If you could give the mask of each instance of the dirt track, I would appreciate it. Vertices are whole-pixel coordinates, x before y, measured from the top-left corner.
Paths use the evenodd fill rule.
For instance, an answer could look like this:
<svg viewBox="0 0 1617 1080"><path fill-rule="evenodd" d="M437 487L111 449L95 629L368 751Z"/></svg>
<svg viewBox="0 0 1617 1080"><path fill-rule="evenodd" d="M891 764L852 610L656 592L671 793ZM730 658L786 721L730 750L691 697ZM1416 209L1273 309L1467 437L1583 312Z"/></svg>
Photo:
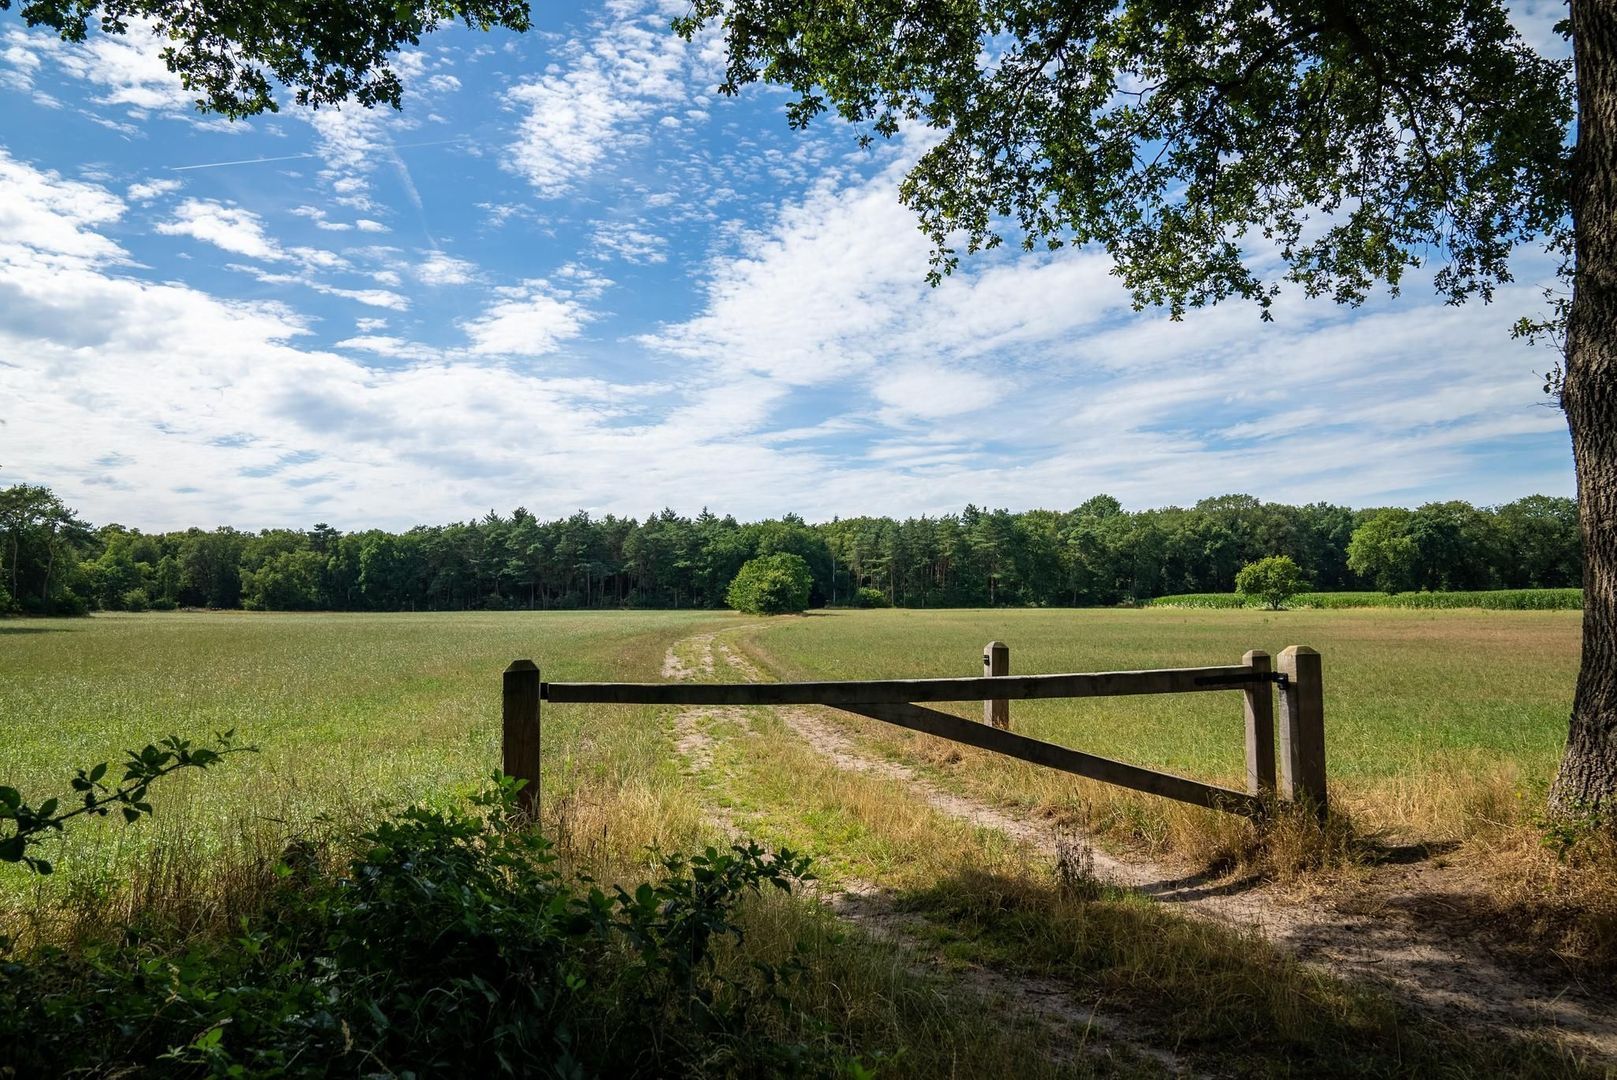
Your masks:
<svg viewBox="0 0 1617 1080"><path fill-rule="evenodd" d="M1189 915L1260 932L1266 939L1343 978L1379 982L1403 1000L1449 1024L1526 1033L1556 1030L1596 1056L1617 1062L1617 1007L1590 994L1564 971L1525 972L1499 961L1467 915L1466 896L1476 888L1458 872L1424 861L1378 868L1352 903L1298 900L1261 884L1186 876L1166 865L1093 851L1095 875L1108 882L1135 890ZM944 815L1000 832L1054 858L1060 843L1071 843L1070 829L1060 834L1049 824L945 789L909 765L862 754L830 709L782 706L776 713L792 731L839 769L880 776L897 783ZM1171 1055L1145 1045L1126 1023L1077 1006L1056 984L982 972L983 992L1016 997L1035 1014L1063 1024L1094 1027L1178 1073L1185 1067ZM720 662L750 682L768 678L752 660L714 633L690 638L670 650L663 674L670 678L711 677ZM826 899L840 915L879 932L893 933L896 925L878 882L848 882ZM743 710L692 708L676 715L676 747L694 770L706 769L713 749L705 720ZM718 812L714 819L732 832L735 823Z"/></svg>

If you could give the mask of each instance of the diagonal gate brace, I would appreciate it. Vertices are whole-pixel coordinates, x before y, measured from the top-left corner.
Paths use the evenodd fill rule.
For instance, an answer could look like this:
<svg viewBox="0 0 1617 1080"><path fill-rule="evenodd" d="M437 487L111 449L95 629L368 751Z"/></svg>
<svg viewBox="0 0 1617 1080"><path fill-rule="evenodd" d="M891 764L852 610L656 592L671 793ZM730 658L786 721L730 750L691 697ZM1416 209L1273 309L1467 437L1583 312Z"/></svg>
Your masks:
<svg viewBox="0 0 1617 1080"><path fill-rule="evenodd" d="M907 703L837 704L845 711L1099 781L1205 807L1259 817L1265 812L1262 800L1250 794L1128 764L970 721L947 713Z"/></svg>

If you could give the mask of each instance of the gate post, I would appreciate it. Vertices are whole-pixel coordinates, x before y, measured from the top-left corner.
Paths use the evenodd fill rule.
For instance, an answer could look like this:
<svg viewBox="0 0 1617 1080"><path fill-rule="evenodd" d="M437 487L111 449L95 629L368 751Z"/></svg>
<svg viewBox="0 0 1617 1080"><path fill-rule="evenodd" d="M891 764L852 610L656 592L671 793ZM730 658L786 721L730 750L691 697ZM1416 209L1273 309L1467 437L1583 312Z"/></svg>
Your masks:
<svg viewBox="0 0 1617 1080"><path fill-rule="evenodd" d="M1282 797L1294 802L1306 803L1321 822L1325 820L1327 809L1321 658L1317 651L1305 646L1289 646L1279 654L1278 669L1287 679L1280 685L1284 719L1280 732Z"/></svg>
<svg viewBox="0 0 1617 1080"><path fill-rule="evenodd" d="M521 659L512 662L503 675L502 769L505 774L527 782L518 794L519 810L532 822L538 821L540 801L541 728L540 705L540 670L531 660Z"/></svg>
<svg viewBox="0 0 1617 1080"><path fill-rule="evenodd" d="M1002 676L1010 674L1009 646L997 640L986 644L983 653L983 673L985 677ZM991 699L984 701L984 722L996 728L1010 729L1009 704L1008 699Z"/></svg>
<svg viewBox="0 0 1617 1080"><path fill-rule="evenodd" d="M1268 676L1271 670L1271 659L1267 651L1251 650L1242 655L1242 664L1253 668L1263 678L1258 685L1250 687L1244 691L1245 744L1247 791L1261 797L1273 796L1276 789L1276 763L1273 694Z"/></svg>

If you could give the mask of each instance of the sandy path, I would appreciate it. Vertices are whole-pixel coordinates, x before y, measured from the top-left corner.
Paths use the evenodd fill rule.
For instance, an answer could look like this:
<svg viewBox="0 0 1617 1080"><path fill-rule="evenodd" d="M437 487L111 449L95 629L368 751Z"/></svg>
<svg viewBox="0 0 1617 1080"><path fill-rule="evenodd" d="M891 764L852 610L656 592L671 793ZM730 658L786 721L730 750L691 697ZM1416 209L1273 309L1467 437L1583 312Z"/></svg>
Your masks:
<svg viewBox="0 0 1617 1080"><path fill-rule="evenodd" d="M1496 961L1458 908L1452 918L1432 917L1443 910L1443 898L1470 887L1460 874L1427 864L1385 868L1366 890L1359 910L1281 896L1273 889L1186 876L1165 865L1094 851L1094 871L1103 880L1136 890L1188 913L1235 927L1256 929L1268 940L1345 978L1381 982L1404 1000L1447 1022L1533 1033L1555 1030L1600 1057L1617 1060L1617 1006L1589 995L1563 971L1528 973ZM783 706L776 713L800 738L841 769L887 777L947 816L997 830L1052 857L1072 837L1044 822L947 790L912 767L862 753L829 709ZM767 675L739 650L712 635L689 641L706 672L714 670L713 652L748 681L767 681ZM863 894L851 910L870 905L878 890L861 886Z"/></svg>
<svg viewBox="0 0 1617 1080"><path fill-rule="evenodd" d="M841 919L898 948L908 966L918 972L944 976L983 1001L984 1008L994 1008L1046 1029L1056 1061L1068 1062L1082 1055L1105 1058L1117 1047L1138 1058L1154 1062L1171 1075L1192 1077L1201 1075L1174 1054L1153 1044L1148 1033L1122 1016L1105 1014L1076 1000L1072 987L1053 980L1007 974L980 966L943 970L932 946L908 928L925 919L896 912L886 891L873 882L844 879L833 889L820 889L820 899ZM745 681L765 681L765 675L748 658L709 633L682 640L669 649L662 668L663 677L682 681L715 675L718 657ZM677 710L674 719L675 748L693 775L705 773L713 764L714 739L709 729L714 721L748 724L746 708L694 706ZM833 753L829 739L839 739L808 709L781 709L787 724L823 753ZM907 768L840 753L835 759L840 768L880 772L897 780L920 782ZM740 838L741 831L733 815L723 807L708 805L706 818L727 835ZM950 803L945 811L957 817L970 811L968 803Z"/></svg>

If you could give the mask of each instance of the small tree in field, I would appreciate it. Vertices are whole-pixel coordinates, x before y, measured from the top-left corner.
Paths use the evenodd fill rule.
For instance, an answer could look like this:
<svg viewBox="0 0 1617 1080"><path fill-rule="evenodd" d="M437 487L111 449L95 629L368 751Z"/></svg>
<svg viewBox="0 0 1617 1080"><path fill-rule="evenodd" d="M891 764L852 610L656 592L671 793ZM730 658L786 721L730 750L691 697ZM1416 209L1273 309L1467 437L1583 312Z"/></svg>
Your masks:
<svg viewBox="0 0 1617 1080"><path fill-rule="evenodd" d="M807 608L811 594L812 580L807 563L801 556L789 553L777 553L752 559L743 565L728 589L727 600L735 610L751 614L772 614L799 613Z"/></svg>
<svg viewBox="0 0 1617 1080"><path fill-rule="evenodd" d="M1236 578L1236 592L1243 597L1260 599L1272 610L1279 610L1303 589L1305 572L1290 556L1280 555L1267 557L1248 564L1239 571Z"/></svg>

